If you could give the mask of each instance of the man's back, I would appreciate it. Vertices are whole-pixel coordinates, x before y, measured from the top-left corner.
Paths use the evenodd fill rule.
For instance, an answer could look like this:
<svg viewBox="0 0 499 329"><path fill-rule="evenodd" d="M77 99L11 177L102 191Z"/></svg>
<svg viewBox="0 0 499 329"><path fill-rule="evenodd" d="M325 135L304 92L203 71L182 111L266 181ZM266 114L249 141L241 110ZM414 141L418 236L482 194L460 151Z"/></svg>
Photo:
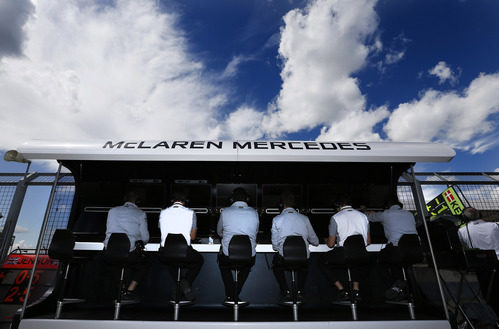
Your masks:
<svg viewBox="0 0 499 329"><path fill-rule="evenodd" d="M487 222L479 219L474 221L469 222L466 226L459 228L458 233L461 240L468 248L476 248L486 250L490 249L495 250L497 258L499 259L499 227L498 223L492 222Z"/></svg>
<svg viewBox="0 0 499 329"><path fill-rule="evenodd" d="M409 211L402 209L397 205L392 205L390 208L382 212L371 214L368 216L370 221L377 222L382 222L384 230L385 236L390 244L391 243L395 246L397 246L401 236L405 234L417 234L417 232L414 217Z"/></svg>
<svg viewBox="0 0 499 329"><path fill-rule="evenodd" d="M108 241L112 233L126 233L130 241L130 251L135 248L135 242L138 240L143 240L146 244L149 238L149 234L147 229L146 214L134 204L130 202L126 202L124 205L112 208L108 214L107 220L106 237L103 244L107 247Z"/></svg>
<svg viewBox="0 0 499 329"><path fill-rule="evenodd" d="M338 245L343 246L344 242L349 236L358 234L362 235L366 244L368 243L368 239L369 227L367 216L361 212L354 209L350 206L346 206L341 208L339 212L332 216L332 219L330 223L329 232L337 232L338 240ZM333 227L336 225L336 228Z"/></svg>
<svg viewBox="0 0 499 329"><path fill-rule="evenodd" d="M258 214L255 209L248 206L246 202L242 201L236 201L229 207L223 209L217 227L217 231L218 235L222 236L222 246L223 252L227 257L228 253L228 246L233 235L248 235L252 244L253 254L255 254L256 240L259 224Z"/></svg>
<svg viewBox="0 0 499 329"><path fill-rule="evenodd" d="M196 216L194 211L186 207L179 203L175 203L170 207L162 210L160 214L159 225L161 233L161 245L164 246L165 241L166 237L169 233L182 234L186 240L187 244L190 245L191 243L191 237L190 235L193 228L196 228Z"/></svg>
<svg viewBox="0 0 499 329"><path fill-rule="evenodd" d="M282 213L274 218L272 224L272 241L273 249L277 251L282 255L282 246L287 236L299 235L302 236L307 246L307 253L309 241L313 245L318 245L319 241L307 217L297 212L292 208L287 208L282 211Z"/></svg>

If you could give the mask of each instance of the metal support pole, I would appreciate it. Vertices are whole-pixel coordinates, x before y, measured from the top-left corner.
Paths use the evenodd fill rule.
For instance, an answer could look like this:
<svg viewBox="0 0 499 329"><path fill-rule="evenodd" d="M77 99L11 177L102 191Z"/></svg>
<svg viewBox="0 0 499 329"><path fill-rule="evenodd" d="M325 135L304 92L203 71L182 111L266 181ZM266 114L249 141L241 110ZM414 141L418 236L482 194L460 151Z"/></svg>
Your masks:
<svg viewBox="0 0 499 329"><path fill-rule="evenodd" d="M0 236L0 263L3 263L8 253L13 241L13 236L18 219L22 206L29 182L38 177L39 173L34 173L30 174L25 174L24 178L17 183L16 188L9 210L8 214L5 221L4 228Z"/></svg>
<svg viewBox="0 0 499 329"><path fill-rule="evenodd" d="M59 162L58 169L54 180L47 206L39 237L38 239L35 257L34 263L31 272L27 288L27 292L26 297L23 304L20 316L20 320L23 319L28 300L30 295L30 291L32 284L37 265L38 260L43 239L46 230L48 219L53 201L62 166Z"/></svg>
<svg viewBox="0 0 499 329"><path fill-rule="evenodd" d="M415 166L411 165L411 171L412 181L414 189L414 195L418 212L422 216L422 220L428 242L431 258L432 263L435 271L435 275L440 293L445 315L446 319L449 320L449 314L444 292L443 289L439 274L439 271L436 262L428 228L426 221L426 217L427 211L426 206L424 202L424 196L422 191L421 186L415 175L414 167Z"/></svg>

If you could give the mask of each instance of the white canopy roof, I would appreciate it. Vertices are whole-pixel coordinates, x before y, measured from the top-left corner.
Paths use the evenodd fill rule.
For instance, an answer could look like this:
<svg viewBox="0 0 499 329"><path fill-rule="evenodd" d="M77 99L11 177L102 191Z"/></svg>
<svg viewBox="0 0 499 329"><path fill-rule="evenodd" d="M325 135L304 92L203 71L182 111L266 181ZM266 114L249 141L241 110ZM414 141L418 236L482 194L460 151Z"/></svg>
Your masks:
<svg viewBox="0 0 499 329"><path fill-rule="evenodd" d="M113 140L106 140L91 142L54 142L37 140L24 143L17 151L26 159L85 160L114 161L239 161L262 162L390 162L395 163L434 162L443 162L450 161L455 155L455 151L446 145L433 143L352 142L283 141L187 141L183 140L173 141Z"/></svg>

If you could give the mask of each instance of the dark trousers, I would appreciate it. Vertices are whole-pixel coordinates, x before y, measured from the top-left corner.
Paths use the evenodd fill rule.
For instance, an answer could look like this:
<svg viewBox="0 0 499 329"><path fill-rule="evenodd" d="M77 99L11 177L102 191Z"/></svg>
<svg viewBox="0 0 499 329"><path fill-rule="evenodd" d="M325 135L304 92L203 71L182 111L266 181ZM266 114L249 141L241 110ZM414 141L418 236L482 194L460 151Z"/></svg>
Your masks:
<svg viewBox="0 0 499 329"><path fill-rule="evenodd" d="M283 258L278 252L274 256L272 266L274 275L278 283L281 295L284 295L286 291L290 290L285 276L285 272L289 267L285 263ZM306 280L308 273L308 266L304 266L296 269L297 276L296 280L297 284L297 290L303 293Z"/></svg>
<svg viewBox="0 0 499 329"><path fill-rule="evenodd" d="M181 272L181 278L187 280L191 285L199 273L204 262L204 260L201 254L190 246L187 250L187 255L186 259L184 263L185 263ZM177 266L168 266L169 273L174 281L178 280L177 279Z"/></svg>
<svg viewBox="0 0 499 329"><path fill-rule="evenodd" d="M402 265L400 264L395 264L400 258L400 253L397 248L390 243L385 246L379 253L379 263L391 264L387 266L388 271L387 280L388 280L387 284L389 285L393 284L396 280L403 280Z"/></svg>
<svg viewBox="0 0 499 329"><path fill-rule="evenodd" d="M121 266L124 265L126 270L125 272L124 285L122 288L127 288L131 280L140 283L144 279L148 272L151 265L151 258L145 253L142 254L134 250L128 254L127 259L121 264L112 263L107 261L102 253L95 259L98 266L97 273L95 282L96 288L95 296L91 296L90 299L94 298L98 299L112 297L116 297L115 288L111 288L118 284L120 274Z"/></svg>
<svg viewBox="0 0 499 329"><path fill-rule="evenodd" d="M318 264L321 271L330 283L332 284L337 281L344 282L346 277L346 260L343 247L335 247L334 249L326 253L322 257L322 261ZM357 282L361 281L364 276L366 269L364 266L353 266L349 268L353 282Z"/></svg>
<svg viewBox="0 0 499 329"><path fill-rule="evenodd" d="M235 286L234 279L232 275L232 264L229 259L229 257L220 252L218 255L218 263L225 289L226 296L231 297L235 296ZM246 266L239 266L237 295L239 295L245 282L249 275L250 271L252 267L255 263L255 256L253 256L250 263Z"/></svg>
<svg viewBox="0 0 499 329"><path fill-rule="evenodd" d="M130 252L128 256L127 263L127 267L130 272L130 278L132 281L141 282L144 278L149 270L151 263L150 257L145 253L140 253L135 251Z"/></svg>

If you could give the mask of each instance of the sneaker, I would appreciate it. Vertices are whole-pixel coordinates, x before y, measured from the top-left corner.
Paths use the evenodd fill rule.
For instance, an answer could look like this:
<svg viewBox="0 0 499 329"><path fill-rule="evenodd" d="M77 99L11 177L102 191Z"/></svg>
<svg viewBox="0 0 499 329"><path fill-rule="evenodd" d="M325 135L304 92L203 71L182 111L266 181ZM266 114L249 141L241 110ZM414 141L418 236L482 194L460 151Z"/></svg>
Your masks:
<svg viewBox="0 0 499 329"><path fill-rule="evenodd" d="M227 296L224 301L223 304L225 306L232 307L235 305L235 301L233 297L229 296ZM248 302L240 299L238 299L238 305L243 306L249 305L248 304Z"/></svg>
<svg viewBox="0 0 499 329"><path fill-rule="evenodd" d="M340 290L339 291L339 295L338 293L339 298L338 296L339 301L349 301L350 299L350 295L348 291L344 289Z"/></svg>
<svg viewBox="0 0 499 329"><path fill-rule="evenodd" d="M361 301L361 298L359 290L353 290L352 294L353 296L354 301L359 302L357 301Z"/></svg>
<svg viewBox="0 0 499 329"><path fill-rule="evenodd" d="M128 301L139 300L139 296L137 295L135 291L133 291L127 290L126 292L122 294L121 299L123 301Z"/></svg>
<svg viewBox="0 0 499 329"><path fill-rule="evenodd" d="M190 283L186 280L185 279L180 282L180 285L183 295L187 300L192 301L195 299L195 295L193 291L192 290Z"/></svg>
<svg viewBox="0 0 499 329"><path fill-rule="evenodd" d="M292 297L290 291L286 291L283 293L281 293L281 296L279 302L281 304L287 304L292 303Z"/></svg>
<svg viewBox="0 0 499 329"><path fill-rule="evenodd" d="M398 301L403 300L407 298L405 291L401 288L396 286L392 286L392 287L385 291L385 298L390 301Z"/></svg>
<svg viewBox="0 0 499 329"><path fill-rule="evenodd" d="M303 303L305 298L304 299L304 295L302 291L298 291L297 294L297 302L299 303Z"/></svg>

